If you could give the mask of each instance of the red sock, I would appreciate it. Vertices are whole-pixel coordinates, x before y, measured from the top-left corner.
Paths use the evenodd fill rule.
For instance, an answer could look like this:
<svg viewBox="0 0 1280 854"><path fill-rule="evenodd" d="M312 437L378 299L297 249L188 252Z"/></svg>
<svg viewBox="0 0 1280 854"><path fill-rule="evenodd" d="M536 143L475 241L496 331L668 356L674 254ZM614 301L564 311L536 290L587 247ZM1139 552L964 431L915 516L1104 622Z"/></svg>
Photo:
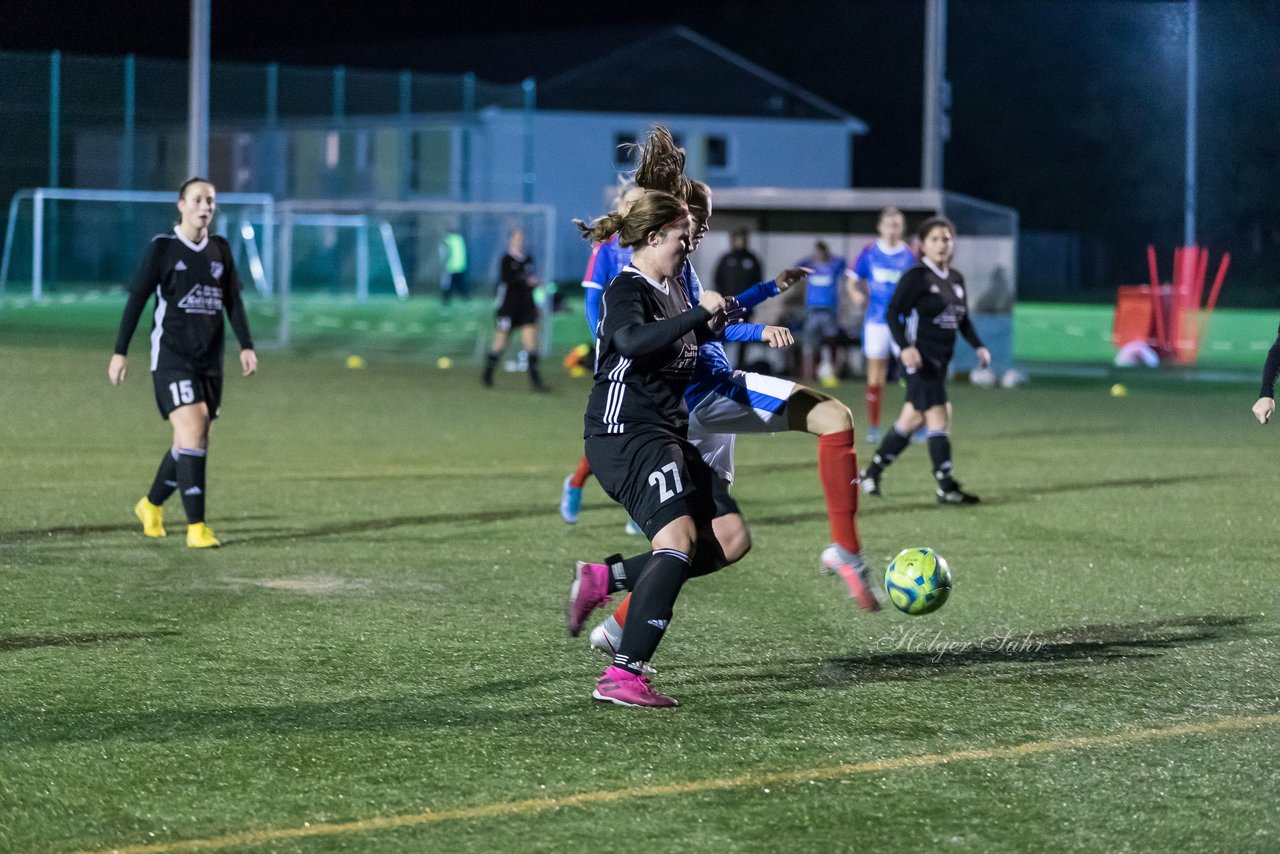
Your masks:
<svg viewBox="0 0 1280 854"><path fill-rule="evenodd" d="M853 430L837 432L818 436L818 467L826 502L828 518L833 542L852 553L858 553L861 548L856 519L859 489L857 484L858 470Z"/></svg>
<svg viewBox="0 0 1280 854"><path fill-rule="evenodd" d="M874 385L868 384L867 388L866 397L869 426L878 428L880 423L883 385Z"/></svg>
<svg viewBox="0 0 1280 854"><path fill-rule="evenodd" d="M625 628L629 605L632 596L629 592L623 599L612 615L619 625Z"/></svg>
<svg viewBox="0 0 1280 854"><path fill-rule="evenodd" d="M585 455L581 459L576 470L570 479L570 487L582 489L587 479L593 473Z"/></svg>

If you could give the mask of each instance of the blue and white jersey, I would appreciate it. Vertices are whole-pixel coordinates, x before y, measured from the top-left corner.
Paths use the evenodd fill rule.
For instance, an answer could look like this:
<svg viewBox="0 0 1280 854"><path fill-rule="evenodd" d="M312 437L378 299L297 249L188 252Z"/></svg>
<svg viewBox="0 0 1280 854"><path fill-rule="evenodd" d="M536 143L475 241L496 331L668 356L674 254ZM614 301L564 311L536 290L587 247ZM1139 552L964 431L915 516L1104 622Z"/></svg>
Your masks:
<svg viewBox="0 0 1280 854"><path fill-rule="evenodd" d="M714 340L699 344L697 363L685 395L686 407L691 411L707 394L722 387L725 376L732 377L734 369L728 359L722 340L761 342L765 324L736 323L728 326L721 333L721 340ZM779 292L776 283L770 281L758 283L737 296L738 303L749 310ZM690 262L687 259L679 279L691 305L697 305L701 292L701 284Z"/></svg>
<svg viewBox="0 0 1280 854"><path fill-rule="evenodd" d="M865 313L865 323L887 323L886 310L899 280L904 272L914 266L916 259L910 248L904 242L893 252L887 251L882 241L878 240L864 247L853 266L853 275L868 282L868 302Z"/></svg>
<svg viewBox="0 0 1280 854"><path fill-rule="evenodd" d="M585 309L588 323L593 337L598 335L601 297L605 288L632 260L632 248L619 246L618 238L615 233L605 241L594 246L582 283L586 299Z"/></svg>
<svg viewBox="0 0 1280 854"><path fill-rule="evenodd" d="M838 256L831 256L825 263L811 257L801 260L797 265L814 271L808 275L805 296L806 308L822 308L836 310L839 304L839 291L845 277L846 263L845 259Z"/></svg>

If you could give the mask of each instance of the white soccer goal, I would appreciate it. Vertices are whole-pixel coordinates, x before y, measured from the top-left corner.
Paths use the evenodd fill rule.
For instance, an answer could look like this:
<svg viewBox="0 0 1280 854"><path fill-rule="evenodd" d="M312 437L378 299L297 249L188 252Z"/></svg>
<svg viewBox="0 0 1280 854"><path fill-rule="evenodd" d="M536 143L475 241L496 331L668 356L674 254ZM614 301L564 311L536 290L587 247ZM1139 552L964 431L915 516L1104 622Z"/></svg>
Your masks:
<svg viewBox="0 0 1280 854"><path fill-rule="evenodd" d="M267 194L220 193L214 231L228 237L243 279L255 337L261 346L297 345L309 349L339 350L349 353L378 350L430 358L480 355L492 337L499 261L506 248L508 231L517 226L525 230L527 247L544 282L536 296L544 304L541 350L548 353L555 288L547 273L555 256L554 209L547 205L329 199L277 201ZM10 202L0 274L0 298L29 284L30 302L76 303L117 295L135 271L149 239L172 228L177 217L175 192L123 191L41 188L19 191ZM445 300L443 240L451 231L463 236L469 258L469 293Z"/></svg>
<svg viewBox="0 0 1280 854"><path fill-rule="evenodd" d="M492 335L499 260L505 251L511 228L524 229L526 252L532 254L543 285L536 296L544 303L540 344L545 353L551 341L551 306L555 289L547 274L555 255L555 210L547 205L508 203L472 203L414 200L308 199L282 201L277 205L278 245L276 282L280 298L282 342L295 343L318 337L316 324L332 347L343 340L339 329L346 329L353 347L376 340L381 330L387 340L416 333L419 351L428 355L460 355L480 352ZM395 312L371 322L374 328L361 328L361 320L346 318L332 308L334 302L377 303L383 297L411 303L400 315L409 320L398 324ZM448 274L441 248L450 232L461 235L467 252L467 285L463 293L441 287ZM468 340L465 349L458 345L459 338Z"/></svg>

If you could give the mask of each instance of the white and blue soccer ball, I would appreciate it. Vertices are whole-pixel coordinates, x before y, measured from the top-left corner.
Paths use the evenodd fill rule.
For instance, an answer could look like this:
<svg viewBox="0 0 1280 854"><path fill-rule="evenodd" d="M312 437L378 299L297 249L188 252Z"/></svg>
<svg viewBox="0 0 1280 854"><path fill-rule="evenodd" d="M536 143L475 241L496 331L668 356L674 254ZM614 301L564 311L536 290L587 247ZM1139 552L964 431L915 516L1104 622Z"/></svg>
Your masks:
<svg viewBox="0 0 1280 854"><path fill-rule="evenodd" d="M903 549L890 563L885 573L885 587L889 600L902 612L915 616L932 613L944 605L953 590L952 574L947 561L931 547Z"/></svg>

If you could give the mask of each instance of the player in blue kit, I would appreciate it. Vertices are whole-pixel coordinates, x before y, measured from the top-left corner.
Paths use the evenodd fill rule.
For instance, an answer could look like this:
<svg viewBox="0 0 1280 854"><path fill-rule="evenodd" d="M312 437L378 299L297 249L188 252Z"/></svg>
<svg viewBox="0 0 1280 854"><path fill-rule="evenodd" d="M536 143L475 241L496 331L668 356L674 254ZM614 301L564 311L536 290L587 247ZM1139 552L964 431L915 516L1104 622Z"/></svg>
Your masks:
<svg viewBox="0 0 1280 854"><path fill-rule="evenodd" d="M834 387L837 383L834 350L840 333L839 318L839 304L840 290L844 284L847 263L843 257L833 255L825 242L817 241L813 255L798 262L796 266L810 270L805 293L805 316L802 334L803 379L811 380L816 376L824 387Z"/></svg>
<svg viewBox="0 0 1280 854"><path fill-rule="evenodd" d="M866 394L868 425L865 438L876 444L881 440L880 425L883 391L887 378L889 361L895 349L886 315L886 311L900 277L916 263L915 255L903 239L905 220L900 210L893 206L882 209L877 224L878 240L863 248L848 274L852 281L854 301L865 307L862 337L862 348L867 361L867 389Z"/></svg>

